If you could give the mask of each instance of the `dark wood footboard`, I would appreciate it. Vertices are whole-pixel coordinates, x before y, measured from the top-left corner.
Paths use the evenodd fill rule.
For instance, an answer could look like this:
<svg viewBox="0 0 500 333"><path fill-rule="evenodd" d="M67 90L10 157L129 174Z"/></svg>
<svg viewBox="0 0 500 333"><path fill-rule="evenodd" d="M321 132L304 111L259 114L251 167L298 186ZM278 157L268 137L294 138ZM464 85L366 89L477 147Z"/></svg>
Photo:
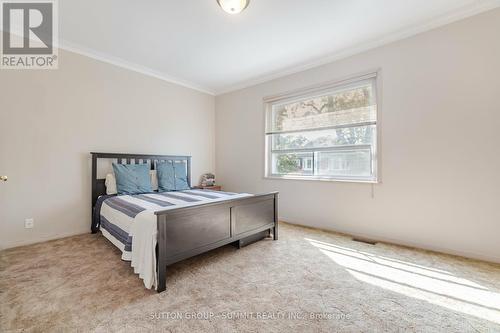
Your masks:
<svg viewBox="0 0 500 333"><path fill-rule="evenodd" d="M242 198L237 198L220 202L215 202L189 207L178 208L170 210L156 212L158 229L158 255L157 264L158 292L164 291L166 287L166 269L168 265L208 251L230 243L236 243L240 247L260 239L272 233L275 241L278 237L278 192L274 192L265 194Z"/></svg>

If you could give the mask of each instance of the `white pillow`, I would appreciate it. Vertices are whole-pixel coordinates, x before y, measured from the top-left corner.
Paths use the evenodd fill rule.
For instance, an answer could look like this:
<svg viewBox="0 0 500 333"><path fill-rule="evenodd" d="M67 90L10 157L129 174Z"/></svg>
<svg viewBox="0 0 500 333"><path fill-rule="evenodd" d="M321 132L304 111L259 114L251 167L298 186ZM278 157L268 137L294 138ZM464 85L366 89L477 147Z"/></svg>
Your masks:
<svg viewBox="0 0 500 333"><path fill-rule="evenodd" d="M150 178L153 191L158 191L158 184L157 171L155 170L150 170Z"/></svg>
<svg viewBox="0 0 500 333"><path fill-rule="evenodd" d="M117 190L116 181L115 175L112 173L108 173L105 178L106 194L109 195L117 194ZM157 174L156 170L150 170L150 179L153 191L157 191L158 189L158 181Z"/></svg>
<svg viewBox="0 0 500 333"><path fill-rule="evenodd" d="M113 173L108 173L106 176L105 180L106 192L107 195L117 194L116 178L115 177Z"/></svg>

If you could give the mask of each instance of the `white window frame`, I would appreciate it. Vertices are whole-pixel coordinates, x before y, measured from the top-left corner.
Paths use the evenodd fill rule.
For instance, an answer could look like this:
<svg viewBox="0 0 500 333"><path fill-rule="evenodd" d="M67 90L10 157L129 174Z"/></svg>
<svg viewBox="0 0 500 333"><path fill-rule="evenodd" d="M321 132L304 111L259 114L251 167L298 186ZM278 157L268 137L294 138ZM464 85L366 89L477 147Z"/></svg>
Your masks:
<svg viewBox="0 0 500 333"><path fill-rule="evenodd" d="M329 82L291 91L277 95L269 96L264 98L264 133L265 141L264 172L264 178L269 179L282 179L343 182L368 183L381 183L380 163L381 157L380 145L381 121L381 71L378 69L356 74ZM322 94L369 79L374 79L375 85L374 92L376 100L376 115L375 134L373 146L372 159L373 177L340 176L300 175L281 175L272 173L272 144L271 135L268 135L268 126L272 121L272 106L278 104L285 103L289 103ZM324 152L326 148L315 148ZM315 149L303 149L309 151L314 151ZM357 149L362 145L356 145ZM350 147L342 147L347 150ZM337 147L335 150L342 149Z"/></svg>

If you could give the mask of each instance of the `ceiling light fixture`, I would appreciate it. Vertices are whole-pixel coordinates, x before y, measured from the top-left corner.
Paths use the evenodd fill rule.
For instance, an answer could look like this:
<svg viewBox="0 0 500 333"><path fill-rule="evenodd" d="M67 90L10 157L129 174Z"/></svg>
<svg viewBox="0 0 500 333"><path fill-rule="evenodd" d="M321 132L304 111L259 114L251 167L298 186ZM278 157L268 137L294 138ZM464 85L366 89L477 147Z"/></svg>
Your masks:
<svg viewBox="0 0 500 333"><path fill-rule="evenodd" d="M237 14L243 11L249 4L250 0L217 0L217 2L222 9L226 12L230 14Z"/></svg>

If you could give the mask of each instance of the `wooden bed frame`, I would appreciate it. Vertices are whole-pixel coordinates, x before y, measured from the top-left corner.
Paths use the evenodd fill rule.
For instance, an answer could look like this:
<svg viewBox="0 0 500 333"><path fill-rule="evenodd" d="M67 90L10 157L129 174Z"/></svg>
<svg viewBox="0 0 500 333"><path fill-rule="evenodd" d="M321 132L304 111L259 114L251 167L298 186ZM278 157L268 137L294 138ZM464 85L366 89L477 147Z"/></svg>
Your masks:
<svg viewBox="0 0 500 333"><path fill-rule="evenodd" d="M168 265L231 243L239 248L269 236L273 235L274 240L278 240L278 191L244 198L238 198L186 207L163 210L155 212L157 219L158 236L157 255L157 263L158 293L166 290L166 270ZM191 156L185 156L104 153L96 153L92 152L92 212L99 196L106 194L104 179L98 179L97 172L97 159L114 159L123 164L131 164L148 163L153 170L156 162L163 161L181 161L186 163L188 183L191 187ZM99 227L92 224L92 233L98 232Z"/></svg>

